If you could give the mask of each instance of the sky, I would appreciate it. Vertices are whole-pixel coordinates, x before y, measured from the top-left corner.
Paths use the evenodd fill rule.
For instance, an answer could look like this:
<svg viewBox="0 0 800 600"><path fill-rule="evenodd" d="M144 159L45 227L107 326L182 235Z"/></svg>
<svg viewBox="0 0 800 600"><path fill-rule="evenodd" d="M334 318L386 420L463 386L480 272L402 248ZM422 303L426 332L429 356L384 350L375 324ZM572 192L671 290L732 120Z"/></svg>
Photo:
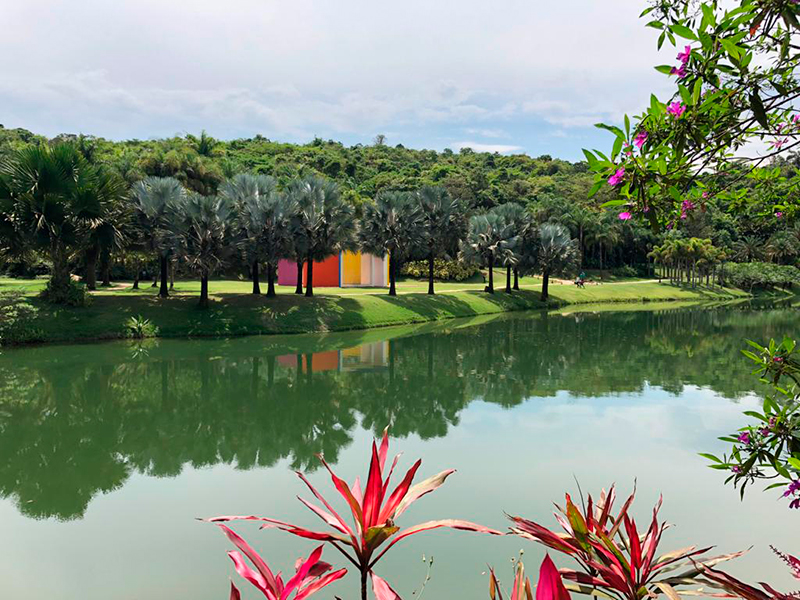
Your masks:
<svg viewBox="0 0 800 600"><path fill-rule="evenodd" d="M652 92L665 98L671 83L652 66L672 62L674 49L657 54L656 35L638 16L646 4L639 0L78 0L3 0L0 4L0 124L52 136L62 133L85 133L113 139L147 139L205 131L217 138L228 139L261 135L274 140L303 143L319 137L349 144L370 144L377 134L385 134L387 144L441 150L446 148L553 156L576 161L583 147L609 149L611 135L594 127L596 122L620 122L622 113L636 114L645 107Z"/></svg>

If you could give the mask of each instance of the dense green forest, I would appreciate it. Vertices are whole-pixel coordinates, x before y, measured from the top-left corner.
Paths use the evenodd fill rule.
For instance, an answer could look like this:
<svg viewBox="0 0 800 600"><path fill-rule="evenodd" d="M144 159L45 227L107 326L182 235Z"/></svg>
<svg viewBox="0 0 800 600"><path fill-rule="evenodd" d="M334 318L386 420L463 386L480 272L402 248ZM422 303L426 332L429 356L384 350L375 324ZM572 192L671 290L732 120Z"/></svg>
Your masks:
<svg viewBox="0 0 800 600"><path fill-rule="evenodd" d="M51 140L22 129L6 129L0 126L0 159L26 146L72 140L90 162L108 167L129 185L149 176L177 178L187 189L204 195L215 194L224 181L241 172L270 175L282 186L299 177L317 174L337 182L345 200L353 205L360 217L365 203L372 203L379 191L411 191L426 185L442 186L473 213L481 213L501 204L516 203L526 207L537 222L557 221L568 227L579 244L583 268L615 269L622 274L646 274L649 253L667 237L709 239L729 260L746 261L760 260L782 264L795 264L800 254L800 229L788 219L733 209L723 200L711 199L687 213L677 230L654 234L648 224L637 220L621 220L615 210L600 208L604 201L613 199L614 187L606 186L590 200L587 196L595 178L584 161L574 163L549 156L505 155L475 152L467 148L458 152L421 150L386 145L379 136L374 144L348 147L334 141L318 139L304 145L276 142L258 135L251 139L217 140L205 134L165 139L114 141L92 136L63 134ZM775 168L794 175L800 159L792 155L775 163ZM29 274L34 266L7 259L4 270L13 274ZM126 277L124 254L113 257L116 277Z"/></svg>

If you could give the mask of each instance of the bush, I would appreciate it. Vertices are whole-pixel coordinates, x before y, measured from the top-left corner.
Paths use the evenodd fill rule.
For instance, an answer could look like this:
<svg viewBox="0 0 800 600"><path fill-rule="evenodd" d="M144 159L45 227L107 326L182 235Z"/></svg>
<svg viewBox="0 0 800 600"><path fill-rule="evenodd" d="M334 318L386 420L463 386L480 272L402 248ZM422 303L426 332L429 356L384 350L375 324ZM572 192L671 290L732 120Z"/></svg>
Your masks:
<svg viewBox="0 0 800 600"><path fill-rule="evenodd" d="M628 265L623 265L625 266L615 268L611 270L612 275L619 277L638 277L639 273L637 269L633 267Z"/></svg>
<svg viewBox="0 0 800 600"><path fill-rule="evenodd" d="M83 307L88 306L91 302L91 297L87 290L86 286L75 281L70 280L68 285L63 289L53 289L51 279L41 294L41 298L50 302L67 306L76 307Z"/></svg>
<svg viewBox="0 0 800 600"><path fill-rule="evenodd" d="M471 265L466 265L458 261L450 261L442 259L436 259L434 262L434 279L442 281L463 281L472 277L478 273L478 267ZM405 264L401 270L401 274L409 277L428 280L428 261L413 261Z"/></svg>
<svg viewBox="0 0 800 600"><path fill-rule="evenodd" d="M742 289L751 290L755 288L764 289L778 287L787 289L800 282L800 269L793 266L759 262L749 263L724 263L724 276L726 283Z"/></svg>
<svg viewBox="0 0 800 600"><path fill-rule="evenodd" d="M155 337L158 333L158 327L156 326L149 320L140 315L132 316L126 321L125 332L126 337L137 339L142 339L148 337Z"/></svg>
<svg viewBox="0 0 800 600"><path fill-rule="evenodd" d="M36 308L25 301L24 294L20 292L9 292L0 294L0 345L5 345L42 340L42 333L34 326L38 312Z"/></svg>

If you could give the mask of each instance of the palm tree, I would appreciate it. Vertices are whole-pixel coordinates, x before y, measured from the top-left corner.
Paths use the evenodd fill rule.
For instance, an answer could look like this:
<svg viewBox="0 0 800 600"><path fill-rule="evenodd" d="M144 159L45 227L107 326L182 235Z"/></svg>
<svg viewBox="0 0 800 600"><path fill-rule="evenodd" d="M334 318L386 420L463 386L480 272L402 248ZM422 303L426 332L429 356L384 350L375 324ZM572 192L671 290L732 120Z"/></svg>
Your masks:
<svg viewBox="0 0 800 600"><path fill-rule="evenodd" d="M736 258L743 261L748 262L756 261L763 257L763 243L761 239L753 235L744 235L741 239L734 243L734 250Z"/></svg>
<svg viewBox="0 0 800 600"><path fill-rule="evenodd" d="M618 221L611 221L613 217L609 212L599 220L595 229L589 232L588 237L591 241L599 250L599 267L601 272L603 270L605 253L611 251L620 241L620 233Z"/></svg>
<svg viewBox="0 0 800 600"><path fill-rule="evenodd" d="M412 195L406 192L380 192L374 203L365 205L358 238L362 251L381 256L389 255L389 277L390 281L389 296L396 296L396 273L399 265L403 264L426 241L426 234L421 206Z"/></svg>
<svg viewBox="0 0 800 600"><path fill-rule="evenodd" d="M781 264L791 264L800 252L800 247L797 240L791 231L785 230L776 233L770 238L766 246L766 251L767 255L771 260Z"/></svg>
<svg viewBox="0 0 800 600"><path fill-rule="evenodd" d="M466 234L467 226L466 211L458 199L453 199L444 187L425 186L415 194L422 213L422 231L424 236L421 253L428 260L428 294L434 295L434 263L436 258L454 259L458 251L459 244Z"/></svg>
<svg viewBox="0 0 800 600"><path fill-rule="evenodd" d="M175 219L181 215L182 206L186 198L186 191L178 180L171 178L150 177L133 185L131 192L137 217L139 234L143 247L149 251L157 254L159 258L160 282L159 297L168 298L168 262L175 252L177 239L175 229Z"/></svg>
<svg viewBox="0 0 800 600"><path fill-rule="evenodd" d="M543 277L541 296L542 301L546 301L549 296L549 278L551 274L557 274L576 266L579 260L579 250L577 246L577 240L572 239L568 229L562 225L553 223L546 223L539 228L539 250L538 261Z"/></svg>
<svg viewBox="0 0 800 600"><path fill-rule="evenodd" d="M130 221L130 213L129 206L123 202L126 195L125 183L118 175L104 169L98 169L97 191L109 199L104 205L104 210L100 218L93 220L88 224L86 234L83 239L86 265L84 280L88 289L92 290L96 289L97 279L96 271L98 258L102 259L104 285L110 285L110 256L112 251L122 250L126 244L127 238L126 231Z"/></svg>
<svg viewBox="0 0 800 600"><path fill-rule="evenodd" d="M45 249L52 263L50 280L44 295L49 301L57 303L69 302L71 285L69 263L70 252L78 246L92 225L102 218L109 206L121 191L116 185L105 185L100 174L72 144L62 143L53 146L43 145L24 148L11 154L0 163L0 175L5 183L0 188L3 203L7 208L6 220L12 222L16 230L30 246Z"/></svg>
<svg viewBox="0 0 800 600"><path fill-rule="evenodd" d="M295 210L290 220L296 258L304 257L307 267L306 297L313 297L313 261L321 261L342 251L355 247L355 224L353 207L343 200L336 183L316 176L311 176L300 180L293 181L286 192Z"/></svg>
<svg viewBox="0 0 800 600"><path fill-rule="evenodd" d="M493 208L491 212L494 212L504 218L510 229L511 234L519 239L529 220L528 212L521 205L511 202ZM506 293L512 293L511 273L513 268L514 274L514 289L519 289L518 281L519 275L519 271L517 267L521 258L517 251L512 254L506 254L501 262L502 265L506 267Z"/></svg>
<svg viewBox="0 0 800 600"><path fill-rule="evenodd" d="M515 258L515 250L519 241L503 216L495 212L490 212L482 215L476 215L470 218L467 236L461 245L461 259L469 263L477 264L488 269L488 284L485 291L494 294L493 273L495 264Z"/></svg>
<svg viewBox="0 0 800 600"><path fill-rule="evenodd" d="M201 283L200 308L209 307L208 279L217 269L224 265L231 246L235 231L232 206L227 198L216 196L204 196L192 193L183 204L181 212L182 224L180 234L182 255L191 269L200 275Z"/></svg>
<svg viewBox="0 0 800 600"><path fill-rule="evenodd" d="M267 211L274 203L274 198L277 194L277 183L274 178L263 175L256 176L248 174L239 174L224 183L220 190L220 196L226 198L235 209L237 214L240 233L240 246L245 260L250 267L253 286L252 294L260 294L259 265L261 258L261 240L266 224Z"/></svg>

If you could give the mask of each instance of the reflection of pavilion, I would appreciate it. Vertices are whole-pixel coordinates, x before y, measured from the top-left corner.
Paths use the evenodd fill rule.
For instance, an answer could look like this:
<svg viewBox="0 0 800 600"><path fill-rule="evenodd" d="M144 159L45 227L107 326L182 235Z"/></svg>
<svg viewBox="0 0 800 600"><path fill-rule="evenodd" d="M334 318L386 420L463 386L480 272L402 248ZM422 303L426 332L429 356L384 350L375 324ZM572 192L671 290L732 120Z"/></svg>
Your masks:
<svg viewBox="0 0 800 600"><path fill-rule="evenodd" d="M347 349L313 353L311 357L311 372L336 371L344 372L351 371L375 371L382 370L388 367L389 348L389 341L379 341ZM279 364L284 367L291 368L298 368L298 357L301 361L302 371L309 372L308 355L286 354L277 358Z"/></svg>

